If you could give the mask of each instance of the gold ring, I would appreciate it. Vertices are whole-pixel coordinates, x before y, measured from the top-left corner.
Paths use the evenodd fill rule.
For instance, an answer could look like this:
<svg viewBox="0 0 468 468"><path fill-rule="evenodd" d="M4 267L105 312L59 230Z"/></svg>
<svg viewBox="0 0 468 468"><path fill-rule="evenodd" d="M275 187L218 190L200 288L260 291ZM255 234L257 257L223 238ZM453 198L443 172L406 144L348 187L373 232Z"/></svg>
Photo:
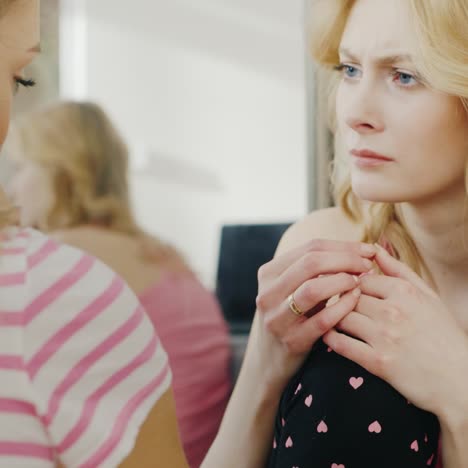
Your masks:
<svg viewBox="0 0 468 468"><path fill-rule="evenodd" d="M289 307L290 309L296 316L300 317L305 314L304 313L298 306L294 299L294 293L289 295L288 300Z"/></svg>

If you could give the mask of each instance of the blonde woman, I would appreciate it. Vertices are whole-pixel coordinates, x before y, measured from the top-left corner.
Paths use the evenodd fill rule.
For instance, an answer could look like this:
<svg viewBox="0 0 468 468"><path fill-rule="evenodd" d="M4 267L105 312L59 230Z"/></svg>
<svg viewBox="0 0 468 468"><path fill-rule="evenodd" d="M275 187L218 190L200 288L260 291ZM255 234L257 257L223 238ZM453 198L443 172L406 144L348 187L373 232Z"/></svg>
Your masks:
<svg viewBox="0 0 468 468"><path fill-rule="evenodd" d="M187 467L178 434L171 388L171 375L166 354L136 297L119 277L100 262L74 248L61 245L37 231L9 226L16 214L3 202L0 212L1 233L0 290L0 466L11 468L52 468L58 465L70 467ZM39 51L39 2L35 0L0 0L0 147L5 138L13 95L18 88L35 84L23 71Z"/></svg>
<svg viewBox="0 0 468 468"><path fill-rule="evenodd" d="M468 215L467 211L468 155L468 2L464 0L313 0L312 50L317 61L329 69L336 68L336 136L339 143L337 157L343 156L345 167L338 166L336 185L337 208L313 212L284 236L275 259L259 271L258 309L243 369L217 439L206 461L229 460L229 454L244 452L244 467L264 466L269 452L282 451L277 466L326 468L387 467L391 459L394 467L435 466L459 468L468 467ZM361 417L351 421L345 418L356 413L353 404L372 405L383 394L370 392L362 372L367 372L385 381L387 396L377 404L398 410L388 416L400 427L389 440L387 423ZM326 346L321 357L342 356L352 370L351 376L340 369L334 381L329 373L321 384L318 377L304 381L296 378L314 371L308 356L313 345L320 346ZM412 405L436 416L440 427L441 455L427 453L427 444L436 445L420 433L408 440L408 427L420 416L407 414ZM381 274L356 275L360 256L373 259ZM327 422L326 411L340 411L349 431L344 439L336 420ZM314 306L338 294L340 299L316 313ZM385 245L366 254L357 241ZM379 444L381 453L372 460L367 453ZM398 462L392 450L407 450ZM351 455L347 445L357 441L358 445ZM275 425L274 414L282 393L282 397ZM312 385L321 385L320 393L313 394ZM236 432L243 435L228 446ZM331 395L323 393L328 382ZM234 461L222 466L238 467ZM301 426L310 414L309 424ZM327 445L319 448L317 440Z"/></svg>
<svg viewBox="0 0 468 468"><path fill-rule="evenodd" d="M168 355L173 375L173 385L176 409L183 445L191 467L199 467L217 432L231 389L229 373L230 351L228 330L215 297L203 287L177 252L170 247L144 233L135 222L130 205L127 178L128 155L126 146L110 121L101 108L91 103L64 102L22 117L12 128L9 149L17 164L17 171L11 183L13 199L20 208L22 225L36 226L61 241L80 248L97 257L123 277L140 299L155 327Z"/></svg>

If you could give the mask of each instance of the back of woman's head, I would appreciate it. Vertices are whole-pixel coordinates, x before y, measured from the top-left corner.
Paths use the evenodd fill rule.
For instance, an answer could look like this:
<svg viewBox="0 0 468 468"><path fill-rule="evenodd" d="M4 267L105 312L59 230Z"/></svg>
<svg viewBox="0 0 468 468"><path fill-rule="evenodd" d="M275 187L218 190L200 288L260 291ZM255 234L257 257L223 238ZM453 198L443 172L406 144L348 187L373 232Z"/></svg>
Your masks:
<svg viewBox="0 0 468 468"><path fill-rule="evenodd" d="M124 232L133 233L137 230L131 212L127 177L128 163L128 154L126 146L113 124L101 108L94 103L63 102L21 117L13 126L10 138L10 151L12 155L26 162L34 162L49 172L55 201L38 225L43 230L54 230L88 224L100 225Z"/></svg>
<svg viewBox="0 0 468 468"><path fill-rule="evenodd" d="M403 0L400 4L407 9L408 20L415 34L414 49L412 53L414 64L429 87L445 94L459 97L464 106L468 110L468 2L464 0ZM365 223L364 242L384 242L390 244L396 256L406 262L420 274L425 265L406 227L397 203L370 203L370 217L364 216L363 204L352 191L349 162L349 158L344 158L342 141L337 130L336 117L334 113L336 92L339 81L339 74L335 77L330 74L331 88L330 98L331 122L336 137L333 181L335 201L353 221ZM358 0L311 0L310 19L308 32L312 54L317 62L330 71L340 63L339 47L352 9ZM468 192L468 166L465 177Z"/></svg>

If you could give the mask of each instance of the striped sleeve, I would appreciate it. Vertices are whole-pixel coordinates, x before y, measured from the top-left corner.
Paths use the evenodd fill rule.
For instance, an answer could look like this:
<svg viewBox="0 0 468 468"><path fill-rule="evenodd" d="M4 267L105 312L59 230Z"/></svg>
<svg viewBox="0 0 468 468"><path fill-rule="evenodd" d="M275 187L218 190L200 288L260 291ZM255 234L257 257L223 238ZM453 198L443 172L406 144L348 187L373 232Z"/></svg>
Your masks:
<svg viewBox="0 0 468 468"><path fill-rule="evenodd" d="M140 427L159 398L170 387L171 377L167 356L138 300L121 279L99 261L71 247L58 246L42 236L31 243L28 259L27 285L28 303L24 316L25 365L31 381L38 414L61 462L66 466L87 468L98 467L114 467L121 463L132 450Z"/></svg>

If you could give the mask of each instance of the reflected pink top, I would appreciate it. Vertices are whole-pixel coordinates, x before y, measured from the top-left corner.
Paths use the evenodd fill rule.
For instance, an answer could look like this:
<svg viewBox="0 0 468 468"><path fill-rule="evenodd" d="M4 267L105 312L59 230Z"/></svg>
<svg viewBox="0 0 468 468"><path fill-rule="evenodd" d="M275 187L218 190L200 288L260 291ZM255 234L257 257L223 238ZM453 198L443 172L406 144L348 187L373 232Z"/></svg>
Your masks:
<svg viewBox="0 0 468 468"><path fill-rule="evenodd" d="M156 329L168 355L173 377L173 387L176 405L176 410L182 441L191 468L199 467L217 432L231 391L230 366L231 355L229 333L218 303L214 295L202 286L195 276L187 273L168 272L155 286L142 293L139 297Z"/></svg>

